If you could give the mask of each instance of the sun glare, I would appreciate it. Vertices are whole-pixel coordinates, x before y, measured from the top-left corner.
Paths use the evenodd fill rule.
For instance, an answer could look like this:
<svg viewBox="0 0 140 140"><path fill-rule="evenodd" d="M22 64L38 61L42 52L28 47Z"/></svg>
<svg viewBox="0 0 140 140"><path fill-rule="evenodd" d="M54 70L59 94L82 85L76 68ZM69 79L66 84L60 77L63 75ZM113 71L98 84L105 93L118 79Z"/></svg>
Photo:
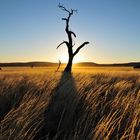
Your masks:
<svg viewBox="0 0 140 140"><path fill-rule="evenodd" d="M67 63L68 61L68 54L62 54L59 56L59 60L63 63ZM74 63L82 62L83 59L82 55L78 55L74 57L73 62Z"/></svg>

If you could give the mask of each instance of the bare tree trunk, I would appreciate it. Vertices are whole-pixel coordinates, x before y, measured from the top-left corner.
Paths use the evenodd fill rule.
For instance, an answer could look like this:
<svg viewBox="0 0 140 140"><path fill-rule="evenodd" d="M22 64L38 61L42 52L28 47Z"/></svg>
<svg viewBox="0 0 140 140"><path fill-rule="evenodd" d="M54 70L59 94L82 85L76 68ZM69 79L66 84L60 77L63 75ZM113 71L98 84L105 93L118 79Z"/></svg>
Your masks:
<svg viewBox="0 0 140 140"><path fill-rule="evenodd" d="M57 46L57 50L62 44L66 44L66 45L68 49L69 59L66 67L64 71L67 72L71 72L72 69L73 59L76 54L78 54L78 53L80 50L82 48L86 45L90 43L86 41L87 42L85 42L77 48L75 52L73 52L73 47L75 44L72 38L73 36L76 37L76 34L72 31L69 29L69 23L70 19L74 12L78 11L76 10L72 10L74 9L68 10L64 7L65 6L59 4L59 6L58 4L59 8L68 13L68 17L66 18L62 18L62 20L66 21L66 26L65 30L68 37L68 41L64 41Z"/></svg>
<svg viewBox="0 0 140 140"><path fill-rule="evenodd" d="M70 56L66 67L64 71L67 72L71 72L73 61L73 56L71 56L71 58Z"/></svg>

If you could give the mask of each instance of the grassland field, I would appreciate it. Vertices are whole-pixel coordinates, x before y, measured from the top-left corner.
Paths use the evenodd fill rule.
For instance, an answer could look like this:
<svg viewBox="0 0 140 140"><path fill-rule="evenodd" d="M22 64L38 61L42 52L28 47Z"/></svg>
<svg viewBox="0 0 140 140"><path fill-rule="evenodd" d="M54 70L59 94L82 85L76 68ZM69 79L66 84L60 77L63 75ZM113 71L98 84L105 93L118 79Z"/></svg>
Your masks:
<svg viewBox="0 0 140 140"><path fill-rule="evenodd" d="M56 67L36 67L32 68L28 67L3 67L0 73L0 140L140 140L140 70L136 70L131 67L74 67L72 73L63 72L63 67L56 73Z"/></svg>

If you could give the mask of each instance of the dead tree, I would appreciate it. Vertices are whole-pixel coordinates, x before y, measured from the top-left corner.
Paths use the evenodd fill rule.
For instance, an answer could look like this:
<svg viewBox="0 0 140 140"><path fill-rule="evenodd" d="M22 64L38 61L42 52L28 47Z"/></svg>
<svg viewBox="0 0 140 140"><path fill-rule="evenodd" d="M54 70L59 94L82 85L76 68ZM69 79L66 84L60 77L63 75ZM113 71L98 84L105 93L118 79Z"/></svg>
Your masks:
<svg viewBox="0 0 140 140"><path fill-rule="evenodd" d="M74 9L69 10L64 7L63 5L59 4L58 7L62 10L68 13L68 17L66 18L62 18L62 21L63 19L66 23L66 27L65 30L68 37L68 41L64 41L57 46L57 50L62 44L65 44L66 45L68 49L68 53L69 57L68 62L64 71L71 72L73 61L74 55L75 57L76 53L77 55L81 48L82 48L86 45L90 43L87 41L82 44L77 48L75 52L73 52L73 48L75 44L73 40L73 36L74 37L76 38L76 34L72 31L70 30L69 25L70 20L71 16L75 13L73 12L77 12L77 10L72 10Z"/></svg>
<svg viewBox="0 0 140 140"><path fill-rule="evenodd" d="M58 71L61 65L61 61L59 59L59 62L56 72Z"/></svg>

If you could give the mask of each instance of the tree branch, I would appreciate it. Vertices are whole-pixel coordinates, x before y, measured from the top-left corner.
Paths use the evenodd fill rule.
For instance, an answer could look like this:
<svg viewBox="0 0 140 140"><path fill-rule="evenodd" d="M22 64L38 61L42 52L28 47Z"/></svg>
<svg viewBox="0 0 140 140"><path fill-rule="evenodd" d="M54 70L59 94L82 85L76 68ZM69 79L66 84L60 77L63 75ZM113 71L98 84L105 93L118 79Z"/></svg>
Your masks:
<svg viewBox="0 0 140 140"><path fill-rule="evenodd" d="M76 12L76 14L78 10L71 9L71 11L65 8L65 6L63 6L63 5L59 3L58 7L62 10L68 12L69 14L73 14L73 12Z"/></svg>
<svg viewBox="0 0 140 140"><path fill-rule="evenodd" d="M64 7L64 6L59 3L58 7L62 10L68 12L70 15L71 12Z"/></svg>
<svg viewBox="0 0 140 140"><path fill-rule="evenodd" d="M59 3L58 7L62 10L67 12L68 13L68 17L67 18L63 18L61 19L66 21L66 26L65 30L68 36L69 44L70 45L72 46L72 34L75 38L76 36L76 34L74 32L70 31L69 27L69 23L70 19L74 12L77 12L77 10L72 10L74 9L69 10L64 7L66 6L63 6L63 5Z"/></svg>
<svg viewBox="0 0 140 140"><path fill-rule="evenodd" d="M59 3L58 7L62 10L65 11L69 14L68 18L62 18L62 20L66 20L67 19L68 21L73 14L75 11L77 14L77 10L75 10L71 9L71 11L67 9L61 4Z"/></svg>
<svg viewBox="0 0 140 140"><path fill-rule="evenodd" d="M74 32L70 31L70 32L76 39L76 34Z"/></svg>
<svg viewBox="0 0 140 140"><path fill-rule="evenodd" d="M90 43L89 42L85 42L80 46L79 46L73 54L75 56L80 50L82 48L86 45Z"/></svg>
<svg viewBox="0 0 140 140"><path fill-rule="evenodd" d="M69 20L66 18L62 18L62 20L67 20L65 21Z"/></svg>
<svg viewBox="0 0 140 140"><path fill-rule="evenodd" d="M66 41L64 41L58 45L56 49L57 49L62 45L65 43L67 46L68 44L68 42Z"/></svg>

